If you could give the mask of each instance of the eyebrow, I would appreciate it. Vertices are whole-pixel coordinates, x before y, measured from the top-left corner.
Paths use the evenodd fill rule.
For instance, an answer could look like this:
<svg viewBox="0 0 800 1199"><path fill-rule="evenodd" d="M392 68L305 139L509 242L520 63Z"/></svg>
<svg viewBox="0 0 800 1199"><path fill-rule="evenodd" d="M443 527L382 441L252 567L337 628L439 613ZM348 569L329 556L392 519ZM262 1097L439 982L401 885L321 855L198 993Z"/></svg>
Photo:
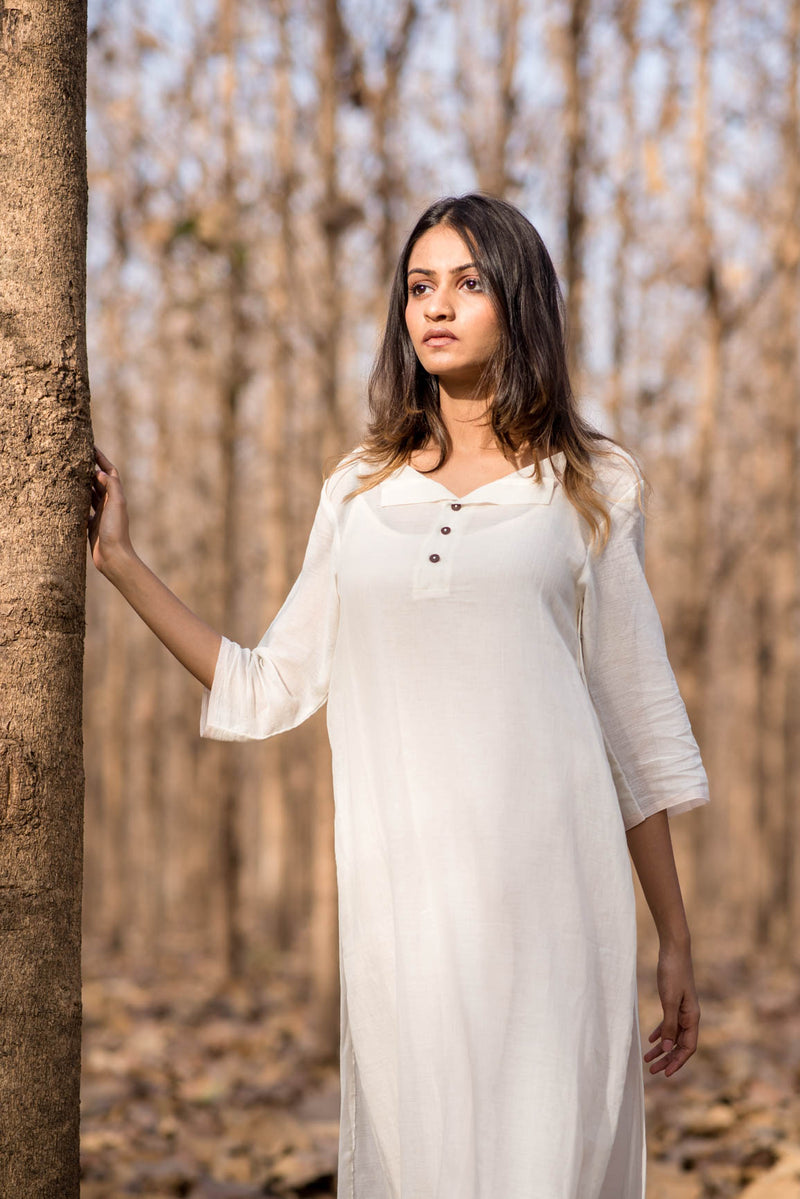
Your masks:
<svg viewBox="0 0 800 1199"><path fill-rule="evenodd" d="M458 266L451 269L449 273L453 275L457 274L472 268L477 269L477 264L473 262L469 262ZM408 272L409 276L414 273L420 273L427 276L433 276L437 272L424 268L411 268Z"/></svg>

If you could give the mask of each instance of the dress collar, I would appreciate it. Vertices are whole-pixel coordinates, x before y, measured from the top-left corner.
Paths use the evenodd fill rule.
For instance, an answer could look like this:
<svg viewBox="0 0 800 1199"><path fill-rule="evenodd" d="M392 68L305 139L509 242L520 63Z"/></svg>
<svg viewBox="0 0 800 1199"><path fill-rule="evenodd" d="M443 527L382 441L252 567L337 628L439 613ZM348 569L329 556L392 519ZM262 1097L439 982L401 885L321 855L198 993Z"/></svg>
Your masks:
<svg viewBox="0 0 800 1199"><path fill-rule="evenodd" d="M463 496L457 496L438 480L422 474L406 463L380 484L380 506L442 501L457 502L465 506L484 503L525 505L530 504L547 504L551 501L556 481L552 459L544 459L542 463L542 479L538 484L533 477L534 469L532 465L482 485Z"/></svg>

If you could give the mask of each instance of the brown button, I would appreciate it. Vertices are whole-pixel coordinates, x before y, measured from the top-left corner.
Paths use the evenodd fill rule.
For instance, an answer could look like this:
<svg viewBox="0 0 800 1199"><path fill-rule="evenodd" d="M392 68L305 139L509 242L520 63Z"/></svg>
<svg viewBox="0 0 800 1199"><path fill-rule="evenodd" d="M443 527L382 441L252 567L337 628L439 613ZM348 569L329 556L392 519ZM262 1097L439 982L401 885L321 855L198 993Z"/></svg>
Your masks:
<svg viewBox="0 0 800 1199"><path fill-rule="evenodd" d="M433 553L429 556L429 560L434 563L440 561L440 555L436 554L437 553Z"/></svg>
<svg viewBox="0 0 800 1199"><path fill-rule="evenodd" d="M443 526L440 530L442 534L449 534L451 531L450 527L446 526Z"/></svg>
<svg viewBox="0 0 800 1199"><path fill-rule="evenodd" d="M450 506L453 511L459 511L462 505L459 503L452 503Z"/></svg>

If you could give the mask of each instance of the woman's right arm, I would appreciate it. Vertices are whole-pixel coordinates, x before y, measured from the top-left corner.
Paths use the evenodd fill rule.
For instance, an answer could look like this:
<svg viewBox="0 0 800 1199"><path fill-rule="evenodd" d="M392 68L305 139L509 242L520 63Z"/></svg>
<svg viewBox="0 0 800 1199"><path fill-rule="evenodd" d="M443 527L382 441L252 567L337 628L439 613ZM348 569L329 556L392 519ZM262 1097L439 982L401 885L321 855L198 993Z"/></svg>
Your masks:
<svg viewBox="0 0 800 1199"><path fill-rule="evenodd" d="M130 539L126 501L117 469L100 450L96 450L97 463L92 490L92 509L89 520L88 533L93 562L99 571L109 579L167 648L207 689L212 687L222 637L181 602L135 553Z"/></svg>

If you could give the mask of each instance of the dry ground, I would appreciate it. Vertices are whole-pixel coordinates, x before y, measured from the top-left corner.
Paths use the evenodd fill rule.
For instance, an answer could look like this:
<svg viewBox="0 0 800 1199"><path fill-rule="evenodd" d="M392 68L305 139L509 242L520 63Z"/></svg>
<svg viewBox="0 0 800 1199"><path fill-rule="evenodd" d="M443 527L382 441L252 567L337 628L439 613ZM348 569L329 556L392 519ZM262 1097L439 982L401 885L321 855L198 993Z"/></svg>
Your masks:
<svg viewBox="0 0 800 1199"><path fill-rule="evenodd" d="M269 986L221 987L194 962L179 971L136 980L87 960L85 971L82 1118L83 1199L122 1199L126 1196L188 1196L192 1199L253 1199L257 1196L333 1196L337 1142L338 1086L335 1062L318 1060L309 1040L302 989L289 966L270 975ZM730 961L697 969L703 1009L701 1049L673 1079L645 1074L649 1141L648 1199L800 1199L800 973L774 964ZM640 979L642 1041L659 1017L650 971Z"/></svg>

